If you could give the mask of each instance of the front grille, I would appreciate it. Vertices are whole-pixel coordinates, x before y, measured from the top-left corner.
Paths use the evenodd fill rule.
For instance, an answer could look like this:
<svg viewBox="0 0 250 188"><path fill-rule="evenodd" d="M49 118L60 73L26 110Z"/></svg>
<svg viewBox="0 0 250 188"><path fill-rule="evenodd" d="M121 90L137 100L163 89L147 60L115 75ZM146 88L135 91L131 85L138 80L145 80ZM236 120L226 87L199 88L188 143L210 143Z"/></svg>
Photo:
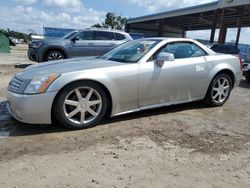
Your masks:
<svg viewBox="0 0 250 188"><path fill-rule="evenodd" d="M9 87L13 89L19 89L21 86L23 82L23 81L14 77L9 84Z"/></svg>
<svg viewBox="0 0 250 188"><path fill-rule="evenodd" d="M8 90L15 93L23 93L26 87L29 82L28 80L23 80L19 78L13 77L9 83Z"/></svg>

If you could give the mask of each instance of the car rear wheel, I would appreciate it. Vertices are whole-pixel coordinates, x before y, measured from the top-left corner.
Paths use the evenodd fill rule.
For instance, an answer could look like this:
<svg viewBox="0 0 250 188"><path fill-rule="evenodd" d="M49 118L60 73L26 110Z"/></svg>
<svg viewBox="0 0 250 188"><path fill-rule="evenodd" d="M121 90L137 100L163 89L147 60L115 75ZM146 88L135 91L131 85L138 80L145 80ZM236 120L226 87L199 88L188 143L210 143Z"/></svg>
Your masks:
<svg viewBox="0 0 250 188"><path fill-rule="evenodd" d="M107 96L104 90L97 84L93 82L85 81L84 82L80 82L72 84L63 89L63 90L57 99L54 110L56 117L60 124L67 128L74 129L79 129L88 128L94 126L101 121L105 114L107 110Z"/></svg>
<svg viewBox="0 0 250 188"><path fill-rule="evenodd" d="M225 74L219 74L213 79L209 87L208 91L206 95L205 100L209 105L214 106L220 106L224 104L228 99L230 95L232 88L232 80L229 75Z"/></svg>
<svg viewBox="0 0 250 188"><path fill-rule="evenodd" d="M52 51L48 53L46 57L46 61L52 61L56 60L65 59L65 57L63 53L59 51L55 50L57 51Z"/></svg>

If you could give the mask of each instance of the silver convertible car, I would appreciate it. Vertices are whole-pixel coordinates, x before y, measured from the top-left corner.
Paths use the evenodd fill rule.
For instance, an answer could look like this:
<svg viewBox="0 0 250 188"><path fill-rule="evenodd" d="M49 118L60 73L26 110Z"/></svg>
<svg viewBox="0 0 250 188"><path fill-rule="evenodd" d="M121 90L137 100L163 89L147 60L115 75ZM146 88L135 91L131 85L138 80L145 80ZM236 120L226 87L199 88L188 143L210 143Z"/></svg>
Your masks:
<svg viewBox="0 0 250 188"><path fill-rule="evenodd" d="M62 125L68 128L75 129L79 129L93 126L100 122L107 113L111 117L141 110L201 100L205 101L212 106L221 106L226 102L230 95L231 90L239 84L242 75L241 64L239 58L229 55L218 54L196 41L189 39L159 38L151 38L132 41L123 44L104 55L100 57L70 59L44 63L28 67L13 77L9 84L7 97L8 101L8 108L13 117L19 121L31 124L51 124L54 119Z"/></svg>

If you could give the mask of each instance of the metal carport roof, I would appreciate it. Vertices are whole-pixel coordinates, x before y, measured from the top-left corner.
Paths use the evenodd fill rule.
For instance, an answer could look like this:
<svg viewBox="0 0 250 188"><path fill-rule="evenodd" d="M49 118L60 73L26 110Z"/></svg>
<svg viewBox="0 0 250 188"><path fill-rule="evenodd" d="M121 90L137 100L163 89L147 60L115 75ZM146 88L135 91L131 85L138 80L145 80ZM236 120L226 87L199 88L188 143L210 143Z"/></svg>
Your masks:
<svg viewBox="0 0 250 188"><path fill-rule="evenodd" d="M127 31L131 30L131 29L144 31L158 31L158 36L163 36L165 31L165 27L171 27L182 30L183 32L193 30L199 30L212 29L211 36L211 42L213 42L214 35L215 29L220 28L220 38L219 40L222 44L225 40L226 32L227 28L239 28L237 38L239 37L240 29L242 27L250 27L250 0L220 0L214 2L195 6L162 12L160 13L143 16L135 18L128 19L126 27Z"/></svg>

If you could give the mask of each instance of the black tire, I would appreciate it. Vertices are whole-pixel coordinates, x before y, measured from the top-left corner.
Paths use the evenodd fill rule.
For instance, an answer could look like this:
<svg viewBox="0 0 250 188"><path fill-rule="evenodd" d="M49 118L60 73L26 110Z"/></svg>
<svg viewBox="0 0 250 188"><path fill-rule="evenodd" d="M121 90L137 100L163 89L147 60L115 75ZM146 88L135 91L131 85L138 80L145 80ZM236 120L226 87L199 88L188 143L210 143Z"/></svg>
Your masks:
<svg viewBox="0 0 250 188"><path fill-rule="evenodd" d="M89 128L94 126L98 124L102 120L106 113L108 104L107 103L107 95L103 89L97 84L93 82L89 81L83 81L79 82L73 83L67 86L61 91L59 95L56 99L54 107L54 116L55 114L57 120L60 124L66 128L71 129L76 129L74 130ZM81 124L75 123L71 121L66 117L64 109L64 102L66 98L70 93L71 92L78 88L82 88L80 87L87 87L92 88L98 92L102 102L99 114L95 118L94 120L88 123Z"/></svg>
<svg viewBox="0 0 250 188"><path fill-rule="evenodd" d="M227 74L223 73L216 75L215 77L210 84L209 88L205 97L205 102L209 105L213 107L215 107L222 106L228 99L231 93L232 87L232 81L231 77ZM219 102L216 101L213 97L214 92L213 89L215 86L215 85L219 79L224 79L228 80L229 84L229 90L227 95L223 101Z"/></svg>
<svg viewBox="0 0 250 188"><path fill-rule="evenodd" d="M56 60L65 59L66 57L65 56L61 51L57 50L52 50L54 51L49 51L51 52L47 53L45 60L48 61L52 61Z"/></svg>
<svg viewBox="0 0 250 188"><path fill-rule="evenodd" d="M246 77L246 81L249 82L250 82L250 77Z"/></svg>

